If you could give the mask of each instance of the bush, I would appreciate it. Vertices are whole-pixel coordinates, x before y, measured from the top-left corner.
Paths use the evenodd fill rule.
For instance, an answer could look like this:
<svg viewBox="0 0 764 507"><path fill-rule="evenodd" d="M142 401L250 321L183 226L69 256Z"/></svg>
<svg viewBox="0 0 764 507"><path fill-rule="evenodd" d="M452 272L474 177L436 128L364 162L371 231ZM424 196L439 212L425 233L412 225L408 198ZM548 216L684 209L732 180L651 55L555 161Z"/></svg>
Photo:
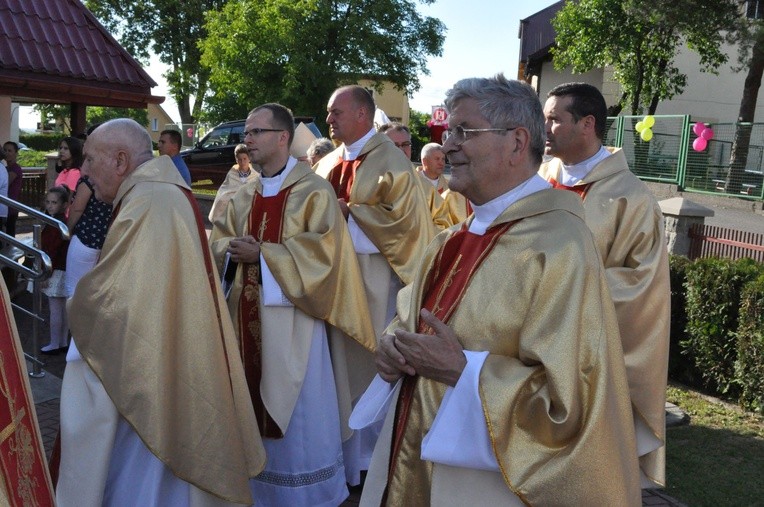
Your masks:
<svg viewBox="0 0 764 507"><path fill-rule="evenodd" d="M66 136L60 133L58 134L22 134L19 138L20 142L25 143L29 149L45 152L52 152L57 151L61 140Z"/></svg>
<svg viewBox="0 0 764 507"><path fill-rule="evenodd" d="M740 390L740 402L743 407L764 414L764 275L760 275L755 281L748 283L742 291L737 345L738 356L735 365L736 380Z"/></svg>
<svg viewBox="0 0 764 507"><path fill-rule="evenodd" d="M737 359L737 334L741 294L744 285L764 273L764 268L750 258L733 261L725 259L708 258L699 260L687 266L686 275L687 335L685 340L680 343L682 349L694 357L694 363L701 373L705 386L727 396L736 398L739 390L735 381L735 363Z"/></svg>
<svg viewBox="0 0 764 507"><path fill-rule="evenodd" d="M700 373L695 366L693 359L688 350L683 350L681 344L685 340L687 323L686 302L686 271L691 262L686 256L671 256L669 260L670 270L671 304L670 342L669 357L669 367L668 371L669 377L676 381L691 385L696 385L700 383Z"/></svg>
<svg viewBox="0 0 764 507"><path fill-rule="evenodd" d="M46 155L48 152L28 150L19 151L17 162L22 168L35 167L47 167L47 162Z"/></svg>

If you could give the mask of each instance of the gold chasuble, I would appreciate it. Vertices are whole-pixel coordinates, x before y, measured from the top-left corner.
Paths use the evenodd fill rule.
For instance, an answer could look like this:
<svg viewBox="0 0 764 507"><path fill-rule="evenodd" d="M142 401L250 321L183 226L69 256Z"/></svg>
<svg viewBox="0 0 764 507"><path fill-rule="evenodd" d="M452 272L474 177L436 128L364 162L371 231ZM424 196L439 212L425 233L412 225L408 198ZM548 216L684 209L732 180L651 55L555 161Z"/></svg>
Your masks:
<svg viewBox="0 0 764 507"><path fill-rule="evenodd" d="M668 259L662 213L652 193L629 169L624 153L620 148L607 148L612 154L597 164L582 180L572 187L577 193L582 194L586 223L592 231L605 268L605 273L617 314L635 418L639 418L659 442L665 442L665 391L667 380L670 315L670 293ZM640 467L647 477L661 485L665 483L665 445L640 457ZM549 181L561 179L561 162L556 158L541 166L539 174Z"/></svg>
<svg viewBox="0 0 764 507"><path fill-rule="evenodd" d="M641 505L635 441L616 321L609 295L603 271L591 234L583 221L580 199L575 195L547 189L533 194L507 207L482 237L465 231L467 226L449 229L438 235L428 248L414 282L398 295L398 319L388 327L429 332L418 322L420 308L431 309L454 330L466 350L489 352L480 373L479 392L489 437L500 472L487 472L503 479L491 484L500 489L507 488L527 505ZM460 490L473 488L471 470L421 461L421 442L431 427L446 390L446 385L422 377L404 380L394 418L389 416L385 425L394 424L391 441L380 441L374 455L385 447L391 450L384 505L428 506L437 498L438 505L457 505L461 502L439 495L439 486ZM492 496L485 490L474 491L476 501ZM445 473L451 474L445 483L434 480ZM369 470L371 481L377 481L376 470ZM572 263L580 269L567 269Z"/></svg>
<svg viewBox="0 0 764 507"><path fill-rule="evenodd" d="M436 231L426 204L426 199L410 162L404 162L405 157L384 133L376 133L365 144L355 162L347 200L350 213L361 229L382 254L403 283L411 283L417 263ZM316 173L331 182L348 180L342 177L342 155L345 148L341 146L323 158L316 167ZM338 197L343 198L342 189L335 186Z"/></svg>
<svg viewBox="0 0 764 507"><path fill-rule="evenodd" d="M54 496L40 433L33 399L27 373L27 368L8 294L4 281L0 280L0 359L0 505L12 507L45 507L54 505Z"/></svg>
<svg viewBox="0 0 764 507"><path fill-rule="evenodd" d="M433 185L431 180L426 176L421 167L416 169L419 178L433 222L438 231L445 229L455 224L447 214L447 210L443 205L445 201L443 195L448 191L448 182L443 175L439 175L437 186Z"/></svg>
<svg viewBox="0 0 764 507"><path fill-rule="evenodd" d="M225 215L215 222L210 238L211 248L220 269L231 239L251 234L260 241L261 254L284 294L295 307L308 316L325 321L371 353L375 348L375 336L368 317L368 305L355 253L335 195L329 183L315 174L307 164L299 162L286 177L277 196L266 198L262 197L262 183L260 175L237 192L228 205ZM245 365L251 361L262 365L259 388L250 382L250 389L255 389L252 399L260 398L277 431L285 432L301 388L307 366L307 354L310 348L310 335L288 332L281 338L262 339L262 325L268 309L261 304L258 280L259 263L238 266L228 305L235 322ZM346 380L337 382L339 390L346 386ZM341 419L345 425L349 412L349 399L345 417ZM331 340L340 339L330 332ZM342 405L343 394L338 393Z"/></svg>
<svg viewBox="0 0 764 507"><path fill-rule="evenodd" d="M434 213L438 218L435 225L449 227L464 222L472 213L472 208L470 203L462 194L448 189L442 195L443 199L440 208Z"/></svg>
<svg viewBox="0 0 764 507"><path fill-rule="evenodd" d="M195 202L183 194L188 191L169 157L163 156L140 165L122 182L114 202L115 212L97 265L81 279L68 307L70 326L80 354L98 378L117 409L149 449L177 477L202 490L228 502L248 504L252 501L248 480L264 469L265 457L236 344L235 334L222 294Z"/></svg>

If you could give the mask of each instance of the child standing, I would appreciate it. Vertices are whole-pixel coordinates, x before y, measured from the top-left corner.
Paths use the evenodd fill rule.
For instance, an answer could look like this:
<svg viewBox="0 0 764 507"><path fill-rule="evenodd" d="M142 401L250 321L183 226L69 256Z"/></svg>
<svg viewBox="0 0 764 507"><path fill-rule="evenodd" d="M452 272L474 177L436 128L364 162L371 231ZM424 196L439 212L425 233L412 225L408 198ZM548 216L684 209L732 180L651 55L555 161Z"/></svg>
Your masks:
<svg viewBox="0 0 764 507"><path fill-rule="evenodd" d="M67 292L65 286L65 278L66 260L69 241L62 239L60 232L57 228L47 225L41 231L41 248L51 259L53 270L52 276L45 282L42 291L48 297L50 312L50 343L40 349L43 354L55 354L64 351L67 346L68 328L68 321L66 311ZM68 188L61 186L51 187L45 196L44 206L47 214L61 221L66 223L66 213L70 200L70 194Z"/></svg>

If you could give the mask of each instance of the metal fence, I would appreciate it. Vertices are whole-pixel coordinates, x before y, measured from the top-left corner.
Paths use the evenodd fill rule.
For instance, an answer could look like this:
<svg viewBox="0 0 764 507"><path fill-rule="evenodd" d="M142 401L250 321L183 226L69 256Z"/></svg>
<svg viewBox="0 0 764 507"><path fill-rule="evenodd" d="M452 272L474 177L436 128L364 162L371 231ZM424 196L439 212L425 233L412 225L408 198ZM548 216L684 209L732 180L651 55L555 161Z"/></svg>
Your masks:
<svg viewBox="0 0 764 507"><path fill-rule="evenodd" d="M656 115L651 130L652 137L646 141L636 127L646 117L630 116L610 117L605 139L606 145L623 148L631 169L640 179L677 185L682 191L732 196L752 200L764 200L764 124L734 123L702 124L696 127L688 115ZM707 129L713 134L705 133L708 138L696 143L702 129Z"/></svg>
<svg viewBox="0 0 764 507"><path fill-rule="evenodd" d="M734 260L746 257L764 263L764 234L749 232L702 224L694 224L689 232L690 242L689 259L712 257L718 257L729 258Z"/></svg>

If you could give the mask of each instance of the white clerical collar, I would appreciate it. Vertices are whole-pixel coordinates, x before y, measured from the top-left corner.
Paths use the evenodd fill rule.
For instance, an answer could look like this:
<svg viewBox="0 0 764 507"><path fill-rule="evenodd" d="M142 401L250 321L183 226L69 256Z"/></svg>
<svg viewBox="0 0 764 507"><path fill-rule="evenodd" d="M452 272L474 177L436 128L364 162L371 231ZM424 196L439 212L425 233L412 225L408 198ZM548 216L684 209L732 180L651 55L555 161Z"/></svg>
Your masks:
<svg viewBox="0 0 764 507"><path fill-rule="evenodd" d="M373 127L369 132L359 139L353 143L349 145L345 144L344 149L343 160L355 160L364 146L368 141L376 132L376 131Z"/></svg>
<svg viewBox="0 0 764 507"><path fill-rule="evenodd" d="M604 146L601 146L599 151L589 158L576 164L570 165L562 164L561 179L560 183L564 185L571 186L577 183L589 174L596 165L611 154Z"/></svg>
<svg viewBox="0 0 764 507"><path fill-rule="evenodd" d="M552 185L536 174L516 187L505 193L482 205L471 204L474 213L474 217L469 227L469 232L480 235L484 234L489 226L495 221L497 217L507 209L511 205L521 199L539 191L550 188Z"/></svg>
<svg viewBox="0 0 764 507"><path fill-rule="evenodd" d="M277 195L282 185L286 178L297 163L297 159L291 156L290 156L283 171L279 175L272 177L261 177L260 181L261 181L263 189L262 194L263 197L271 197Z"/></svg>
<svg viewBox="0 0 764 507"><path fill-rule="evenodd" d="M433 186L437 188L438 186L439 181L439 177L437 177L434 179L429 178L424 171L422 173L425 177Z"/></svg>

